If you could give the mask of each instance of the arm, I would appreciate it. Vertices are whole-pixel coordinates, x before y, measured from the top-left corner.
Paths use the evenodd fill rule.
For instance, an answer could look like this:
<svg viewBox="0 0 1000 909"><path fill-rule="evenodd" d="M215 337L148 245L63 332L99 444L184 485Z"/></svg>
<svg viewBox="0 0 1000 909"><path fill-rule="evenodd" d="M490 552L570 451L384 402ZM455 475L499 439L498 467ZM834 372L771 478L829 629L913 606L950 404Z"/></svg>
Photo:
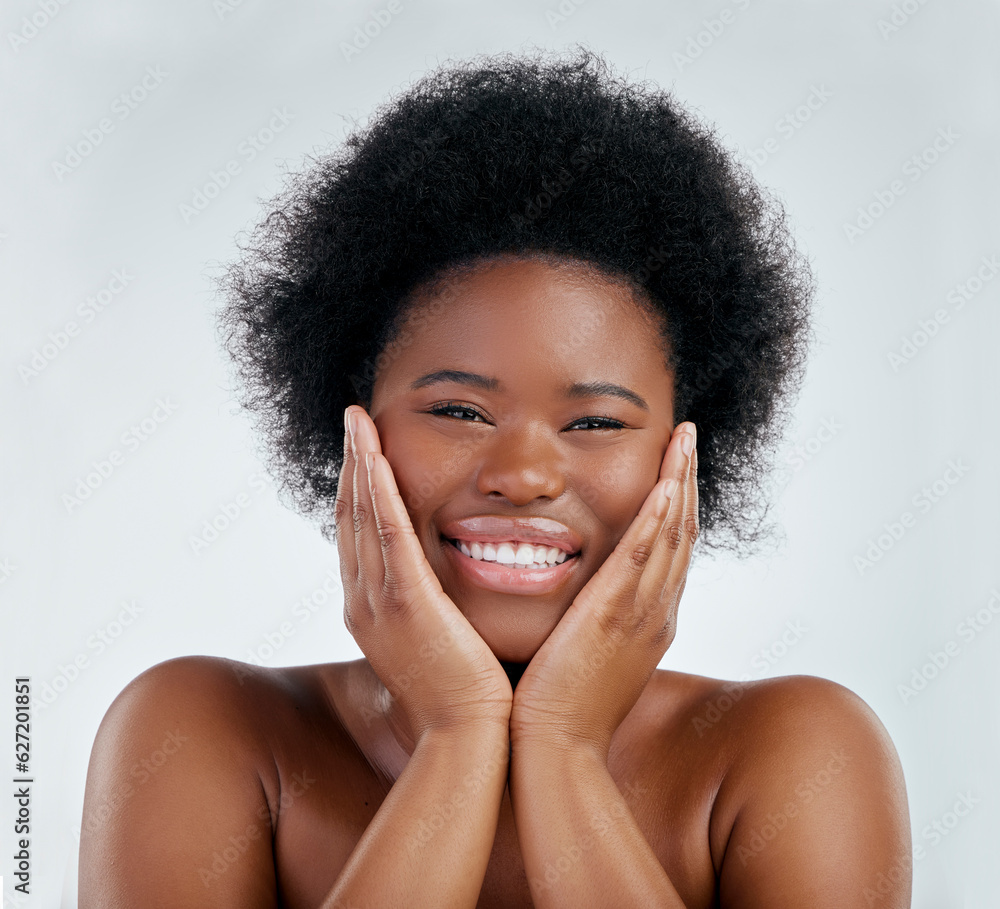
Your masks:
<svg viewBox="0 0 1000 909"><path fill-rule="evenodd" d="M336 504L337 540L345 591L345 623L399 708L415 746L411 759L355 848L322 909L348 906L473 907L478 900L495 836L508 767L511 686L498 661L443 589L431 570L410 521L387 459L381 453L376 426L362 408L351 406L346 413L345 462Z"/></svg>
<svg viewBox="0 0 1000 909"><path fill-rule="evenodd" d="M347 909L354 906L467 907L476 906L495 836L508 767L508 735L506 725L500 724L478 730L430 730L420 738L412 756L348 860L321 909Z"/></svg>
<svg viewBox="0 0 1000 909"><path fill-rule="evenodd" d="M735 817L719 876L722 909L870 909L909 909L911 896L912 848L905 786L899 759L885 728L864 701L837 683L809 676L798 676L770 681L748 716L747 749L726 777L736 800L725 811Z"/></svg>
<svg viewBox="0 0 1000 909"><path fill-rule="evenodd" d="M83 909L118 909L202 906L272 909L278 903L272 853L271 814L259 771L260 757L239 715L238 701L232 697L236 677L222 661L188 656L156 665L133 680L113 702L98 729L87 775L80 840L79 906Z"/></svg>
<svg viewBox="0 0 1000 909"><path fill-rule="evenodd" d="M611 776L602 755L592 748L537 742L516 747L511 764L511 799L517 821L518 838L536 907L656 907L684 909L684 905L638 825Z"/></svg>
<svg viewBox="0 0 1000 909"><path fill-rule="evenodd" d="M529 664L516 689L511 715L511 796L517 834L533 899L537 907L657 907L682 909L684 905L609 774L607 760L613 734L632 709L674 637L678 609L694 542L698 535L697 464L693 424L675 427L661 464L660 477L613 552L583 588Z"/></svg>

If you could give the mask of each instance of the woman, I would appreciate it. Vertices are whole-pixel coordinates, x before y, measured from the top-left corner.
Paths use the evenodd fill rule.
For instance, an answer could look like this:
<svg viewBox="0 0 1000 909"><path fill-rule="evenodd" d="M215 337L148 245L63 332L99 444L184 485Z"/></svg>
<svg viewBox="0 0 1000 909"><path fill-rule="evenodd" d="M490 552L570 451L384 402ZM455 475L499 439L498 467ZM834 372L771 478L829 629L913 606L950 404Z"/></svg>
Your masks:
<svg viewBox="0 0 1000 909"><path fill-rule="evenodd" d="M292 181L226 278L228 340L285 488L336 537L345 594L344 619L367 659L271 670L206 656L167 660L139 676L116 698L98 732L88 776L81 840L80 906L443 906L904 907L910 899L908 808L899 760L883 726L863 701L836 683L803 675L741 685L656 668L671 643L694 543L745 552L762 537L762 477L804 358L811 284L780 215L710 134L663 93L626 84L586 50L567 60L504 56L437 71L398 99L343 148Z"/></svg>

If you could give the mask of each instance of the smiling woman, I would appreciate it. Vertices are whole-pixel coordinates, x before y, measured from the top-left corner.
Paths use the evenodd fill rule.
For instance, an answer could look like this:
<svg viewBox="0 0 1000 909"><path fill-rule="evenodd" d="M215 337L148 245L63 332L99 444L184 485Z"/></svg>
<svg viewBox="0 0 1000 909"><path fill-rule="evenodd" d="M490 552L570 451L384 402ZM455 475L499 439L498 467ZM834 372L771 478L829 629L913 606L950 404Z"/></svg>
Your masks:
<svg viewBox="0 0 1000 909"><path fill-rule="evenodd" d="M339 151L294 178L225 278L227 343L272 453L274 475L337 544L345 595L344 618L365 659L271 670L208 657L183 657L154 666L126 687L103 720L91 759L81 836L80 906L641 906L770 909L848 906L909 906L909 831L905 789L896 753L882 725L863 701L835 683L805 675L741 685L656 668L672 642L694 545L747 551L763 537L763 476L804 361L810 280L786 235L780 213L705 130L664 94L617 80L597 57L583 50L572 60L504 56L438 71L396 100ZM167 762L138 786L129 775L167 731L180 743Z"/></svg>

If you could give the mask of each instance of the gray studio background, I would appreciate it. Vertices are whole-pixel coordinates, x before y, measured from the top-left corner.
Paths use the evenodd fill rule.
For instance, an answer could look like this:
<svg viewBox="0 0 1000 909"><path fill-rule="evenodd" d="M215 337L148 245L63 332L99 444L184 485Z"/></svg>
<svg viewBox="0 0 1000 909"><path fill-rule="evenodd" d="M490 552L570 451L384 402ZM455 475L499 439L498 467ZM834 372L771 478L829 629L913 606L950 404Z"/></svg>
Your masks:
<svg viewBox="0 0 1000 909"><path fill-rule="evenodd" d="M183 0L169 4L8 0L0 14L3 149L0 260L2 268L0 598L4 742L12 731L13 678L32 677L33 893L29 900L13 891L11 799L0 801L0 865L6 906L75 906L79 828L88 755L103 712L127 682L156 662L184 654L213 654L275 666L352 659L361 654L343 626L337 554L312 525L280 504L255 452L250 422L237 411L214 327L213 267L234 255L234 240L306 154L339 142L382 101L440 62L484 52L585 42L632 76L664 86L710 121L786 204L799 244L813 262L819 286L816 345L774 478L780 546L752 561L695 561L684 595L679 631L661 666L734 680L802 673L831 678L863 696L888 728L905 767L915 848L914 907L987 909L1000 891L998 656L1000 645L997 386L1000 134L999 9L994 2L645 2L451 3L440 0L281 5L260 0ZM103 463L85 500L75 491ZM0 767L14 775L5 747Z"/></svg>

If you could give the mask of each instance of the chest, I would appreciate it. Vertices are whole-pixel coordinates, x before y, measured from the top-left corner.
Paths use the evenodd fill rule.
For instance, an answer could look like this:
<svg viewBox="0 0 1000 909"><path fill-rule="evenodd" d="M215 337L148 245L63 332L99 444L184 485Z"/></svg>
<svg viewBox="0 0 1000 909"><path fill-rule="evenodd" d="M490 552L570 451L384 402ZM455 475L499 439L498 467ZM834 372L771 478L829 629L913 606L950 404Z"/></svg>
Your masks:
<svg viewBox="0 0 1000 909"><path fill-rule="evenodd" d="M295 909L321 905L388 791L369 769L332 754L323 762L330 770L304 777L313 783L282 809L275 837L275 860L282 906ZM716 880L709 847L709 827L715 784L705 767L667 768L653 763L639 768L622 758L609 767L629 809L689 909L711 909L716 903ZM494 842L477 906L481 909L533 907L519 843L509 792L505 790ZM554 869L552 873L572 873L573 856L568 856L565 869Z"/></svg>

